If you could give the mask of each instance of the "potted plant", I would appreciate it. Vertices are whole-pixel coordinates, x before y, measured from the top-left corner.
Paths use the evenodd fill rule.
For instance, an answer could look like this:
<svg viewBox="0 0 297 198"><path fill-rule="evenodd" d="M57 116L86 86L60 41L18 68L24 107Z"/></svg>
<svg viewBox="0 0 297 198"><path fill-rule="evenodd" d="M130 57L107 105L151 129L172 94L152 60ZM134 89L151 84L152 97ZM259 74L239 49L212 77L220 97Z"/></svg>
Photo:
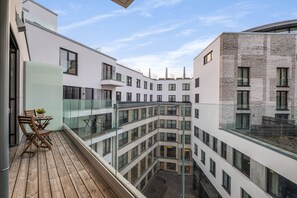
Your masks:
<svg viewBox="0 0 297 198"><path fill-rule="evenodd" d="M36 111L36 112L38 115L38 117L44 117L44 115L46 112L44 108L38 108Z"/></svg>

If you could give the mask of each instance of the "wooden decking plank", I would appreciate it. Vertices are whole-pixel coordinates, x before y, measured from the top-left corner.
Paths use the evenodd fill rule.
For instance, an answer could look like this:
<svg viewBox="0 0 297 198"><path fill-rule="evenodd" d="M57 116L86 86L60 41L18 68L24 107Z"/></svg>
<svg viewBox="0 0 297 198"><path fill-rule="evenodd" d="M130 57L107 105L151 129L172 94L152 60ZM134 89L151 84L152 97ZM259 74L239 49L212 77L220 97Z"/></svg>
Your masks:
<svg viewBox="0 0 297 198"><path fill-rule="evenodd" d="M72 142L61 133L58 135L62 135L64 140L66 140L66 141L73 151L82 164L85 168L92 179L98 187L105 197L109 198L110 197L117 197L112 190L106 183L103 179L89 162L82 154Z"/></svg>
<svg viewBox="0 0 297 198"><path fill-rule="evenodd" d="M51 191L50 187L49 176L48 172L46 155L47 153L51 153L52 152L47 150L43 148L38 152L38 167L39 173L38 171L39 189L39 197L47 197L51 196Z"/></svg>
<svg viewBox="0 0 297 198"><path fill-rule="evenodd" d="M25 153L22 158L19 170L14 188L15 189L13 192L12 197L24 197L24 196L26 193L27 182L28 174L29 165L30 157L31 154L29 154Z"/></svg>
<svg viewBox="0 0 297 198"><path fill-rule="evenodd" d="M54 141L55 146L52 147L54 160L55 160L56 165L58 168L57 170L59 175L62 187L65 197L73 198L78 196L76 192L75 188L69 175L66 168L58 148L57 147L57 139L56 141L57 136L56 133L52 133L52 136L51 136L53 143Z"/></svg>
<svg viewBox="0 0 297 198"><path fill-rule="evenodd" d="M65 197L64 194L60 180L57 170L57 168L54 159L53 155L53 151L52 152L48 152L46 153L47 169L49 177L49 181L51 190L52 197ZM52 148L53 149L53 147L56 147L55 143Z"/></svg>
<svg viewBox="0 0 297 198"><path fill-rule="evenodd" d="M21 165L22 157L20 156L23 151L25 144L25 140L23 137L23 139L18 147L12 162L11 163L9 173L9 197L13 197L12 196L16 182L18 176L20 165Z"/></svg>
<svg viewBox="0 0 297 198"><path fill-rule="evenodd" d="M30 159L29 163L29 167L28 174L27 183L26 196L29 197L35 198L38 197L38 166L37 162L38 157L36 154L35 156L28 158Z"/></svg>
<svg viewBox="0 0 297 198"><path fill-rule="evenodd" d="M55 136L55 141L61 153L63 152L62 158L65 164L71 179L72 179L72 183L73 183L79 197L90 197L90 195L84 183L77 172L69 156L68 157L68 153L64 147L67 143L66 142L62 142L61 143L59 134L57 134L56 138Z"/></svg>
<svg viewBox="0 0 297 198"><path fill-rule="evenodd" d="M101 191L98 187L94 182L88 173L84 168L82 164L79 161L74 152L66 141L62 134L58 134L58 136L65 149L72 161L78 162L73 165L77 168L75 169L81 169L78 171L79 175L87 188L92 197L104 197L104 196Z"/></svg>
<svg viewBox="0 0 297 198"><path fill-rule="evenodd" d="M17 150L18 150L18 146L12 146L14 147L10 147L9 150L9 165L10 167L12 163L14 158L15 158Z"/></svg>

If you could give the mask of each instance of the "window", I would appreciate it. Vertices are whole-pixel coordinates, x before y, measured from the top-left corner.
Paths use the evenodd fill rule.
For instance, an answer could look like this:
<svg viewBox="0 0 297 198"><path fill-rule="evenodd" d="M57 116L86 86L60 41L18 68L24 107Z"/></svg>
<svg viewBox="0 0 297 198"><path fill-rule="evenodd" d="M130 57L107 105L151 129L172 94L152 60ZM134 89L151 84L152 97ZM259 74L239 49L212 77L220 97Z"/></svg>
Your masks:
<svg viewBox="0 0 297 198"><path fill-rule="evenodd" d="M272 170L271 170L267 168L267 192L274 197L278 198L289 197L295 198L297 194L297 184L294 183L282 176Z"/></svg>
<svg viewBox="0 0 297 198"><path fill-rule="evenodd" d="M252 198L242 187L241 189L241 198Z"/></svg>
<svg viewBox="0 0 297 198"><path fill-rule="evenodd" d="M150 102L154 101L153 100L153 95L150 95Z"/></svg>
<svg viewBox="0 0 297 198"><path fill-rule="evenodd" d="M166 146L167 150L167 157L170 157L175 158L176 156L176 147L172 146Z"/></svg>
<svg viewBox="0 0 297 198"><path fill-rule="evenodd" d="M103 156L104 156L110 153L111 151L111 138L109 138L104 140L103 141Z"/></svg>
<svg viewBox="0 0 297 198"><path fill-rule="evenodd" d="M157 102L162 102L162 95L157 95Z"/></svg>
<svg viewBox="0 0 297 198"><path fill-rule="evenodd" d="M81 89L80 87L64 86L63 87L63 99L80 99L81 97Z"/></svg>
<svg viewBox="0 0 297 198"><path fill-rule="evenodd" d="M176 120L167 120L167 128L177 129L176 128Z"/></svg>
<svg viewBox="0 0 297 198"><path fill-rule="evenodd" d="M277 68L277 86L280 87L287 87L288 85L288 68Z"/></svg>
<svg viewBox="0 0 297 198"><path fill-rule="evenodd" d="M183 83L182 86L182 90L190 90L190 83Z"/></svg>
<svg viewBox="0 0 297 198"><path fill-rule="evenodd" d="M182 95L182 102L190 102L190 95Z"/></svg>
<svg viewBox="0 0 297 198"><path fill-rule="evenodd" d="M152 117L153 115L153 107L149 107L148 110L149 110L148 113L148 117Z"/></svg>
<svg viewBox="0 0 297 198"><path fill-rule="evenodd" d="M191 107L185 107L185 116L191 116ZM184 109L182 106L181 108L181 115L182 117L184 113Z"/></svg>
<svg viewBox="0 0 297 198"><path fill-rule="evenodd" d="M138 138L138 134L139 134L138 128L135 128L131 130L131 140L133 141L137 139Z"/></svg>
<svg viewBox="0 0 297 198"><path fill-rule="evenodd" d="M160 134L160 141L164 141L164 132L160 132L159 136Z"/></svg>
<svg viewBox="0 0 297 198"><path fill-rule="evenodd" d="M210 172L215 178L216 176L216 164L210 157Z"/></svg>
<svg viewBox="0 0 297 198"><path fill-rule="evenodd" d="M164 146L160 146L160 157L164 157Z"/></svg>
<svg viewBox="0 0 297 198"><path fill-rule="evenodd" d="M138 155L138 146L134 146L136 147L132 148L131 153L131 158L132 160L136 158Z"/></svg>
<svg viewBox="0 0 297 198"><path fill-rule="evenodd" d="M249 68L247 67L238 67L237 83L238 86L249 86Z"/></svg>
<svg viewBox="0 0 297 198"><path fill-rule="evenodd" d="M168 90L171 91L175 91L176 89L176 84L169 84L168 86Z"/></svg>
<svg viewBox="0 0 297 198"><path fill-rule="evenodd" d="M250 158L242 153L238 151L235 149L233 149L233 164L234 166L248 177L250 176Z"/></svg>
<svg viewBox="0 0 297 198"><path fill-rule="evenodd" d="M122 110L124 111L119 111L119 123L120 125L128 122L128 110Z"/></svg>
<svg viewBox="0 0 297 198"><path fill-rule="evenodd" d="M167 169L169 170L176 171L176 163L167 163Z"/></svg>
<svg viewBox="0 0 297 198"><path fill-rule="evenodd" d="M85 88L85 99L88 100L93 100L94 98L93 99L94 93L94 89L90 88Z"/></svg>
<svg viewBox="0 0 297 198"><path fill-rule="evenodd" d="M221 158L222 156L225 160L227 157L227 144L223 142L221 142Z"/></svg>
<svg viewBox="0 0 297 198"><path fill-rule="evenodd" d="M152 145L152 138L151 136L148 140L148 147L151 147Z"/></svg>
<svg viewBox="0 0 297 198"><path fill-rule="evenodd" d="M118 142L119 145L117 146L121 147L128 143L128 132L125 132L118 135L119 141L118 139L119 143Z"/></svg>
<svg viewBox="0 0 297 198"><path fill-rule="evenodd" d="M136 96L136 101L139 102L140 102L140 97L141 97L140 93L137 93Z"/></svg>
<svg viewBox="0 0 297 198"><path fill-rule="evenodd" d="M136 164L131 170L131 182L132 184L135 183L138 178L138 164Z"/></svg>
<svg viewBox="0 0 297 198"><path fill-rule="evenodd" d="M126 164L127 166L128 160L128 152L124 153L123 155L119 156L118 161L118 168L120 169L124 167Z"/></svg>
<svg viewBox="0 0 297 198"><path fill-rule="evenodd" d="M275 114L275 118L280 119L289 119L289 114Z"/></svg>
<svg viewBox="0 0 297 198"><path fill-rule="evenodd" d="M191 144L191 135L185 135L185 144Z"/></svg>
<svg viewBox="0 0 297 198"><path fill-rule="evenodd" d="M127 85L128 86L132 86L132 77L128 76L127 77L127 83L126 81Z"/></svg>
<svg viewBox="0 0 297 198"><path fill-rule="evenodd" d="M165 128L165 120L164 119L160 119L160 126L159 124L160 128Z"/></svg>
<svg viewBox="0 0 297 198"><path fill-rule="evenodd" d="M115 75L114 77L115 73L115 67L114 67L111 65L104 63L102 65L102 78L103 80L110 79L114 79Z"/></svg>
<svg viewBox="0 0 297 198"><path fill-rule="evenodd" d="M249 129L250 121L250 114L246 113L239 113L237 114L236 115L236 129Z"/></svg>
<svg viewBox="0 0 297 198"><path fill-rule="evenodd" d="M142 80L138 79L136 81L136 87L139 88L141 87L141 81Z"/></svg>
<svg viewBox="0 0 297 198"><path fill-rule="evenodd" d="M183 128L186 130L191 130L191 121L184 121L186 122L181 121L180 124L180 129L184 129ZM185 122L185 127L184 125Z"/></svg>
<svg viewBox="0 0 297 198"><path fill-rule="evenodd" d="M194 136L198 138L199 138L199 128L195 126L194 127Z"/></svg>
<svg viewBox="0 0 297 198"><path fill-rule="evenodd" d="M202 149L201 152L201 161L205 166L205 153Z"/></svg>
<svg viewBox="0 0 297 198"><path fill-rule="evenodd" d="M171 102L175 102L176 100L176 96L174 95L169 95L168 97L168 101Z"/></svg>
<svg viewBox="0 0 297 198"><path fill-rule="evenodd" d="M213 137L213 146L212 144L213 148L212 146L213 151L217 152L217 138Z"/></svg>
<svg viewBox="0 0 297 198"><path fill-rule="evenodd" d="M167 115L176 115L176 107L174 106L170 107L167 107Z"/></svg>
<svg viewBox="0 0 297 198"><path fill-rule="evenodd" d="M199 78L196 78L195 81L195 87L199 87Z"/></svg>
<svg viewBox="0 0 297 198"><path fill-rule="evenodd" d="M116 80L118 81L122 81L122 75L120 73L116 73Z"/></svg>
<svg viewBox="0 0 297 198"><path fill-rule="evenodd" d="M147 89L147 81L144 81L144 89Z"/></svg>
<svg viewBox="0 0 297 198"><path fill-rule="evenodd" d="M195 103L199 103L199 94L195 94Z"/></svg>
<svg viewBox="0 0 297 198"><path fill-rule="evenodd" d="M207 145L209 146L209 134L204 131L203 132L203 142Z"/></svg>
<svg viewBox="0 0 297 198"><path fill-rule="evenodd" d="M150 83L150 90L153 90L153 83Z"/></svg>
<svg viewBox="0 0 297 198"><path fill-rule="evenodd" d="M141 136L145 135L146 133L146 124L145 124L141 126Z"/></svg>
<svg viewBox="0 0 297 198"><path fill-rule="evenodd" d="M121 92L117 91L116 94L116 101L120 102L121 100Z"/></svg>
<svg viewBox="0 0 297 198"><path fill-rule="evenodd" d="M199 109L195 109L195 118L199 119Z"/></svg>
<svg viewBox="0 0 297 198"><path fill-rule="evenodd" d="M147 94L144 94L144 102L147 102Z"/></svg>
<svg viewBox="0 0 297 198"><path fill-rule="evenodd" d="M176 134L174 133L167 133L167 141L174 142L176 142Z"/></svg>
<svg viewBox="0 0 297 198"><path fill-rule="evenodd" d="M146 141L143 141L141 144L141 152L145 151L146 149Z"/></svg>
<svg viewBox="0 0 297 198"><path fill-rule="evenodd" d="M150 122L148 125L148 132L152 132L153 130L153 122Z"/></svg>
<svg viewBox="0 0 297 198"><path fill-rule="evenodd" d="M128 92L127 93L127 97L126 101L129 102L133 101L132 100L132 93Z"/></svg>
<svg viewBox="0 0 297 198"><path fill-rule="evenodd" d="M60 63L59 63L63 68L63 73L68 74L77 75L77 68L78 64L77 57L77 53L72 52L65 49L60 48Z"/></svg>
<svg viewBox="0 0 297 198"><path fill-rule="evenodd" d="M145 119L146 117L146 108L142 108L141 111L141 119Z"/></svg>
<svg viewBox="0 0 297 198"><path fill-rule="evenodd" d="M162 91L162 84L157 84L157 91Z"/></svg>
<svg viewBox="0 0 297 198"><path fill-rule="evenodd" d="M225 190L230 194L231 194L231 178L224 170L223 172L223 180L222 185Z"/></svg>
<svg viewBox="0 0 297 198"><path fill-rule="evenodd" d="M276 109L279 110L288 110L287 100L288 98L288 92L286 91L277 91L276 94Z"/></svg>
<svg viewBox="0 0 297 198"><path fill-rule="evenodd" d="M165 107L164 106L160 106L159 111L160 116L161 115L165 115Z"/></svg>
<svg viewBox="0 0 297 198"><path fill-rule="evenodd" d="M249 109L249 91L237 91L237 109Z"/></svg>
<svg viewBox="0 0 297 198"><path fill-rule="evenodd" d="M198 155L198 147L194 142L194 153L197 157Z"/></svg>
<svg viewBox="0 0 297 198"><path fill-rule="evenodd" d="M204 57L204 65L211 61L213 58L213 51L210 52L206 55Z"/></svg>

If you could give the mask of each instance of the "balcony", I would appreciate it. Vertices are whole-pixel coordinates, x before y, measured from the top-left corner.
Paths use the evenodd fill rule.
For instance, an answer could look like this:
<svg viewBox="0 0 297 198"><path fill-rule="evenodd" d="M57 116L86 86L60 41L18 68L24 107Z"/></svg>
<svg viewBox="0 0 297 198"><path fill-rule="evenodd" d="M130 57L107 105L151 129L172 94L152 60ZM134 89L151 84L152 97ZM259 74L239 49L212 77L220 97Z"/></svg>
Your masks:
<svg viewBox="0 0 297 198"><path fill-rule="evenodd" d="M142 197L144 196L123 178L116 178L100 159L96 158L92 152L74 136L68 132L57 131L51 134L52 142L53 143L52 150L41 149L34 157L28 154L20 155L25 145L24 139L19 146L10 148L10 154L9 195L11 197L31 197L35 196L44 197L103 197ZM31 149L37 149L32 147Z"/></svg>
<svg viewBox="0 0 297 198"><path fill-rule="evenodd" d="M110 87L108 86L117 87L121 87L126 86L125 81L125 76L121 75L123 74L115 73L111 73L113 74L107 73L102 73L101 84L102 86L107 87L105 86Z"/></svg>

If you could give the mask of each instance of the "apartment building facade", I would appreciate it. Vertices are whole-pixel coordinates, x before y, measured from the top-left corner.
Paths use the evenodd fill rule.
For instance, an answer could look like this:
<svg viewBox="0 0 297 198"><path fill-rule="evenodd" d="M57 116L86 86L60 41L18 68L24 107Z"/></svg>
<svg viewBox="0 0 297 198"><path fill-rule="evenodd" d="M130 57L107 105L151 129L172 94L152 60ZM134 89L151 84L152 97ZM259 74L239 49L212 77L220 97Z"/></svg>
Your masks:
<svg viewBox="0 0 297 198"><path fill-rule="evenodd" d="M219 36L194 59L193 94L193 126L192 145L195 181L200 188L202 196L209 197L297 197L297 172L296 167L297 163L295 118L296 112L296 42L297 36L294 32L297 20L264 26L252 30L256 32L223 33Z"/></svg>
<svg viewBox="0 0 297 198"><path fill-rule="evenodd" d="M57 15L51 11L33 1L25 1L24 8L29 48L32 62L55 65L63 70L63 122L89 145L111 165L115 168L129 181L140 190L144 189L156 172L160 169L181 174L182 170L182 134L185 133L185 174L192 174L191 150L191 78L167 79L153 79L127 67L117 63L115 58L100 52L68 38L56 32L57 26Z"/></svg>

